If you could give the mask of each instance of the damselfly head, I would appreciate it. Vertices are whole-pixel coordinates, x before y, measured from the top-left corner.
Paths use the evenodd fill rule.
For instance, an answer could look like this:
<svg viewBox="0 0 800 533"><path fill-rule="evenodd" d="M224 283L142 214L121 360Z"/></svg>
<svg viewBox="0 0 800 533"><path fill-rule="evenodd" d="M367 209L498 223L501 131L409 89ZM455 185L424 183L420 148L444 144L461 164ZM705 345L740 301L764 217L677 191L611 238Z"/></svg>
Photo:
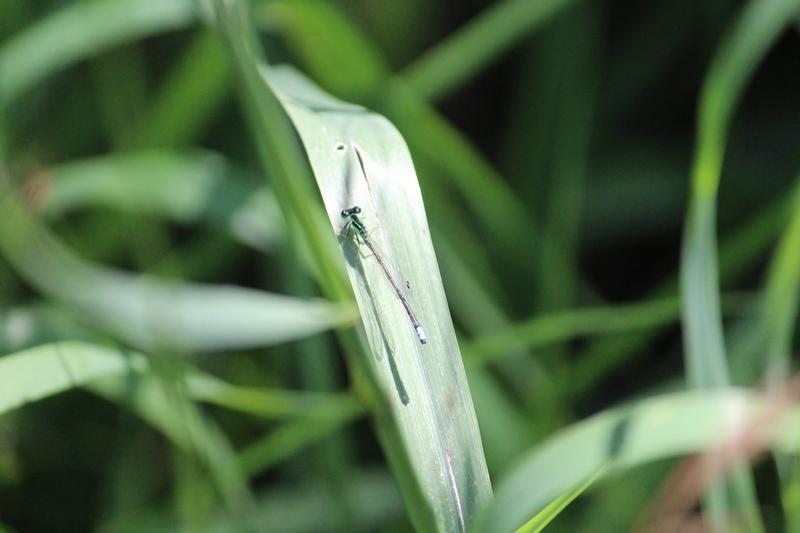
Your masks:
<svg viewBox="0 0 800 533"><path fill-rule="evenodd" d="M346 218L354 214L359 214L361 213L361 209L359 206L355 206L348 209L343 209L341 212L341 217Z"/></svg>

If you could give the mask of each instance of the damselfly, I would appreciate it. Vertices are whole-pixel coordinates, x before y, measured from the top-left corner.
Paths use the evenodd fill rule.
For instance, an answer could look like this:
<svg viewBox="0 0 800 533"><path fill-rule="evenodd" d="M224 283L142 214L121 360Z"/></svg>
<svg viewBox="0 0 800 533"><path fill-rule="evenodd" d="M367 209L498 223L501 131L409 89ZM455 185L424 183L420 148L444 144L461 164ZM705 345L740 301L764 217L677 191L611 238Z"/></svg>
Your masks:
<svg viewBox="0 0 800 533"><path fill-rule="evenodd" d="M420 343L427 344L427 337L410 304L405 297L390 271L369 235L363 220L358 216L361 212L361 207L355 206L341 211L341 216L347 220L344 231L354 229L358 240L362 241L370 250L381 267L403 306L413 326Z"/></svg>

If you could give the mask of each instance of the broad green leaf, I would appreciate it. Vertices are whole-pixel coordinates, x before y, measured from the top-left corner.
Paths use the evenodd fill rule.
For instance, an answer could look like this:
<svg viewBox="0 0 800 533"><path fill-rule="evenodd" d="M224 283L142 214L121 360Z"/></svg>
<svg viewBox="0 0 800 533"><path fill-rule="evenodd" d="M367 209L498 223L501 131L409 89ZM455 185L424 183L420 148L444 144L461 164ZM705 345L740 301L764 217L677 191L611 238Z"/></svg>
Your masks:
<svg viewBox="0 0 800 533"><path fill-rule="evenodd" d="M421 182L441 266L446 275L451 307L460 324L473 334L485 333L508 325L508 319L497 297L502 285L487 256L514 256L520 264L520 275L529 276L538 248L549 251L561 270L574 276L574 265L564 260L553 239L535 230L530 208L466 138L404 84L401 76L389 78L390 68L377 47L333 2L301 1L268 3L256 12L268 32L276 26L320 84L346 98L356 98L380 107L401 131L412 149L419 171L428 178ZM494 467L504 463L511 457L502 457L512 450L524 448L527 442L522 436L531 433L531 427L542 429L541 418L552 418L552 384L543 368L530 354L498 363L499 377L475 366L467 368L471 380L479 384L488 397L481 410L480 397L475 395L481 427L495 438L484 443ZM509 415L506 420L524 421L524 417L514 415L522 409L510 399L513 393L525 396L528 404L535 406L537 421L515 427L499 424L491 409L503 408ZM452 195L458 191L479 224L479 231L472 230L473 220L463 215ZM327 39L324 46L318 46L324 26L343 37ZM509 394L499 389L504 379L516 389ZM526 235L529 246L520 246L519 234ZM533 385L525 376L533 376Z"/></svg>
<svg viewBox="0 0 800 533"><path fill-rule="evenodd" d="M147 368L147 361L140 356L127 356L121 352L100 346L82 343L58 343L50 345L44 345L0 357L0 414L24 405L74 388L83 386L95 380L112 376L141 372Z"/></svg>
<svg viewBox="0 0 800 533"><path fill-rule="evenodd" d="M76 388L91 386L103 379L106 383L102 390L112 390L123 386L126 379L152 373L151 361L143 354L87 342L65 341L40 345L0 357L0 415L27 404ZM192 399L268 419L298 419L309 424L318 424L327 420L352 419L362 413L363 409L351 396L343 394L304 392L265 388L244 387L235 385L187 366L181 379L186 395Z"/></svg>
<svg viewBox="0 0 800 533"><path fill-rule="evenodd" d="M419 188L405 143L395 129L383 118L361 107L331 98L290 68L260 67L260 80L253 77L258 61L247 32L251 31L243 9L235 2L215 2L221 30L231 46L253 106L260 105L263 114L276 95L300 134L323 198L333 232L338 238L366 330L370 353L359 361L376 390L379 410L377 414L383 444L398 477L411 516L419 529L465 530L478 508L490 499L491 491L475 417L430 238ZM344 233L341 210L360 205L373 242L397 281L398 289L406 293L428 335L428 345L419 343L401 301L372 252ZM267 131L270 118L261 113L259 127L265 140L281 131Z"/></svg>
<svg viewBox="0 0 800 533"><path fill-rule="evenodd" d="M495 498L481 518L479 531L511 531L520 527L562 494L580 485L600 471L600 478L648 462L713 449L720 444L739 436L741 431L766 412L775 425L776 446L781 449L798 445L793 440L797 435L796 419L800 412L795 408L781 420L764 400L742 389L724 387L709 391L693 391L668 394L638 401L629 405L608 410L565 428L528 454L498 482Z"/></svg>
<svg viewBox="0 0 800 533"><path fill-rule="evenodd" d="M21 275L45 294L62 302L94 325L107 330L136 346L151 350L204 351L268 345L301 338L354 320L352 309L349 305L310 301L238 287L174 283L127 274L91 265L76 257L35 221L6 186L0 200L0 210L4 213L5 223L0 226L0 250Z"/></svg>
<svg viewBox="0 0 800 533"><path fill-rule="evenodd" d="M398 424L413 466L437 513L438 526L447 530L466 526L475 511L491 494L475 417L431 242L416 177L405 144L388 122L366 110L328 97L290 68L262 70L296 125L304 142L335 231L340 233L340 239L374 358L370 369L377 377ZM370 251L342 232L341 209L359 205L374 242L408 295L428 335L428 344L420 345L406 314L385 274ZM433 472L448 472L443 478Z"/></svg>
<svg viewBox="0 0 800 533"><path fill-rule="evenodd" d="M293 129L277 98L265 86L258 72L258 65L263 54L259 48L249 17L249 11L240 0L232 0L227 5L215 0L213 4L219 33L227 47L239 79L246 119L255 137L254 143L262 164L266 170L283 212L291 239L306 261L325 295L332 300L351 300L351 291L347 286L333 236L329 232L314 191L305 159L296 141Z"/></svg>
<svg viewBox="0 0 800 533"><path fill-rule="evenodd" d="M84 343L57 343L37 347L0 358L0 413L73 388L86 386L116 402L129 404L138 414L161 430L179 446L197 453L200 459L208 465L231 510L243 510L250 498L244 479L240 472L233 453L223 435L191 402L181 395L171 395L156 376L145 372L148 368L147 360L141 354L127 354L116 350Z"/></svg>
<svg viewBox="0 0 800 533"><path fill-rule="evenodd" d="M469 243L464 248L487 246L474 233L462 231L471 223L450 207L454 190L461 194L468 207L491 236L490 245L505 253L525 254L525 264L532 263L533 246L519 247L518 233L532 234L530 241L557 253L558 246L547 236L536 231L530 211L530 206L523 203L498 172L467 138L405 84L402 77L384 79L383 73L391 71L375 45L328 2L302 1L280 2L274 9L268 6L257 12L264 18L275 12L274 20L320 84L327 88L340 89L346 97L359 97L370 102L378 102L380 108L404 135L418 160L428 168L435 169L442 185L427 179L424 187L431 216L448 239ZM337 32L347 35L346 43L359 42L358 56L347 57L355 47L342 44L341 39L326 46L319 46L319 21L332 19ZM574 269L573 265L563 260L559 263L563 269ZM473 262L484 258L479 254L473 254Z"/></svg>

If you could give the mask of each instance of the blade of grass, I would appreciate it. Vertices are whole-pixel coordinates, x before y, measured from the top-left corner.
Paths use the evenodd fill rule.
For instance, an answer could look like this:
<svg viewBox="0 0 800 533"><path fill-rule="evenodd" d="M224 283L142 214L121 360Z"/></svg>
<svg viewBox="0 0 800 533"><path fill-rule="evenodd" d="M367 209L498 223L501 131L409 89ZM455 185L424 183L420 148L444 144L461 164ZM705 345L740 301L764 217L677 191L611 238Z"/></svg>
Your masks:
<svg viewBox="0 0 800 533"><path fill-rule="evenodd" d="M211 466L213 476L234 510L248 505L248 495L229 446L222 435L196 408L189 398L268 417L281 418L288 416L300 417L297 422L289 422L286 427L305 428L305 432L294 432L290 447L281 446L278 456L273 455L273 462L284 459L320 436L320 428L332 431L363 413L363 406L346 397L327 394L312 394L237 387L182 365L186 371L185 380L177 390L151 372L150 361L156 361L135 353L124 353L114 349L86 343L66 342L39 346L0 358L0 414L37 400L77 387L85 387L116 402L131 406L141 417L162 431L183 449L198 454L200 459ZM287 442L285 436L278 444Z"/></svg>
<svg viewBox="0 0 800 533"><path fill-rule="evenodd" d="M59 343L48 345L44 345L13 354L6 355L0 358L0 375L3 385L0 389L0 415L29 403L84 385L92 381L106 377L130 372L140 372L146 368L146 361L138 357L129 358L118 352L112 351L104 347L81 343Z"/></svg>
<svg viewBox="0 0 800 533"><path fill-rule="evenodd" d="M746 84L760 60L797 10L797 2L792 0L774 0L767 2L752 2L739 19L737 26L720 48L704 83L698 114L697 150L692 173L691 198L686 230L681 276L685 307L685 325L687 329L687 364L690 382L698 386L712 386L726 383L728 379L724 351L718 301L714 225L716 195L722 167L726 134L735 108Z"/></svg>
<svg viewBox="0 0 800 533"><path fill-rule="evenodd" d="M794 248L797 244L798 194L800 194L800 180L791 194L785 195L792 207L792 212L776 248L773 252L766 277L757 320L742 320L733 325L730 337L732 376L736 384L748 384L766 376L768 385L775 386L787 380L789 370L791 349L796 312L798 266Z"/></svg>
<svg viewBox="0 0 800 533"><path fill-rule="evenodd" d="M16 351L46 342L69 339L77 341L98 341L98 334L90 328L82 324L62 309L39 302L34 302L29 305L18 307L8 307L0 311L0 355Z"/></svg>
<svg viewBox="0 0 800 533"><path fill-rule="evenodd" d="M531 33L573 4L573 0L507 0L495 4L447 39L439 43L411 65L401 74L414 94L426 100L437 100L470 79L489 63Z"/></svg>
<svg viewBox="0 0 800 533"><path fill-rule="evenodd" d="M61 216L78 209L93 208L105 208L133 214L152 215L187 224L209 223L226 229L236 240L262 251L269 251L282 239L285 228L275 197L269 189L255 187L239 177L220 155L203 151L186 151L146 150L69 162L47 170L29 184L36 208L45 216L52 218Z"/></svg>
<svg viewBox="0 0 800 533"><path fill-rule="evenodd" d="M741 389L721 387L711 391L690 391L663 395L609 410L567 427L525 456L499 483L495 498L481 518L479 531L510 531L522 525L563 493L583 483L600 471L600 479L611 473L623 471L636 465L676 456L709 450L739 434L752 417L757 417L766 406L763 400ZM782 421L775 420L777 444L779 448L797 446L793 439L797 432L794 424L800 412L795 406Z"/></svg>
<svg viewBox="0 0 800 533"><path fill-rule="evenodd" d="M792 214L788 225L781 238L771 261L764 292L764 336L768 341L766 353L766 366L768 383L775 385L785 382L789 376L792 343L798 311L798 293L800 289L800 184L792 192Z"/></svg>
<svg viewBox="0 0 800 533"><path fill-rule="evenodd" d="M256 24L269 30L280 30L287 43L328 91L343 98L358 99L368 98L372 91L390 76L389 67L364 34L355 30L350 19L344 16L338 3L314 0L289 0L281 1L260 2L254 7L253 16Z"/></svg>
<svg viewBox="0 0 800 533"><path fill-rule="evenodd" d="M378 266L358 259L348 238L341 242L351 267L350 272L360 306L366 313L363 317L369 340L379 362L396 359L402 378L384 364L374 365L371 370L377 374L406 440L402 445L407 448L416 474L423 480L443 528L462 528L489 492L483 455L463 370L453 332L425 222L414 172L402 139L384 120L363 110L334 100L320 92L291 70L273 70L265 74L277 90L299 130L307 148L334 226L341 224L340 210L347 205L361 205L373 230L372 235L382 250L396 250L389 260L397 264L413 294L415 307L422 317L430 342L423 351L414 336L395 332L411 333L407 316ZM435 406L445 396L450 401L459 423L451 424ZM443 472L451 471L451 480L430 478L431 460ZM467 487L466 477L472 477L477 486Z"/></svg>
<svg viewBox="0 0 800 533"><path fill-rule="evenodd" d="M338 420L346 416L356 416L352 413L363 413L363 408L351 395L320 392L299 392L286 390L236 386L207 374L188 370L185 380L186 392L192 399L270 419L300 418L309 421L324 419Z"/></svg>
<svg viewBox="0 0 800 533"><path fill-rule="evenodd" d="M75 388L87 386L99 380L144 375L152 372L150 358L135 352L124 352L118 349L88 342L66 341L43 344L0 357L0 415L25 405ZM328 419L336 421L363 413L363 407L347 394L305 392L238 386L184 365L182 381L186 395L194 400L264 418L277 420L296 419L311 424Z"/></svg>
<svg viewBox="0 0 800 533"><path fill-rule="evenodd" d="M215 504L212 484L208 480L203 464L194 457L179 448L173 447L172 460L174 475L174 498L179 527L181 531L200 531L207 528L206 524L212 521Z"/></svg>
<svg viewBox="0 0 800 533"><path fill-rule="evenodd" d="M345 427L361 417L365 414L364 408L355 404L352 410L339 412L336 416L317 421L299 420L287 422L262 438L251 444L240 452L239 460L243 470L252 477L263 474L272 467Z"/></svg>
<svg viewBox="0 0 800 533"><path fill-rule="evenodd" d="M775 388L789 379L791 356L798 311L798 296L800 292L800 179L792 194L793 211L789 222L773 255L766 278L763 300L763 314L761 319L755 326L760 347L766 347L764 361L754 360L755 365L747 365L765 371L768 386ZM800 480L797 454L777 455L776 462L783 487L782 498L786 512L787 530L796 530L800 525L800 508L798 496L800 492ZM749 354L753 360L757 357L757 352Z"/></svg>
<svg viewBox="0 0 800 533"><path fill-rule="evenodd" d="M246 118L256 139L256 147L263 166L267 169L287 223L292 242L305 244L302 256L310 261L317 280L328 298L338 301L351 299L351 290L347 287L341 265L336 256L335 245L318 206L317 196L312 192L310 176L306 164L295 139L295 135L280 102L258 74L258 63L264 55L257 45L248 10L235 0L228 5L224 5L218 0L213 1L217 24L217 29L228 49L238 76Z"/></svg>
<svg viewBox="0 0 800 533"><path fill-rule="evenodd" d="M213 32L207 29L201 29L192 39L176 65L161 86L145 117L142 121L143 127L134 144L138 146L155 147L171 147L188 145L201 135L229 96L232 83L232 77L226 52Z"/></svg>
<svg viewBox="0 0 800 533"><path fill-rule="evenodd" d="M242 528L248 520L254 506L254 501L245 477L239 466L233 449L222 431L198 409L196 405L182 393L179 382L171 382L168 377L158 374L137 374L134 380L113 378L93 382L87 386L91 391L116 403L128 407L144 420L161 431L179 447L195 456L209 468L211 476L232 514L232 522Z"/></svg>
<svg viewBox="0 0 800 533"><path fill-rule="evenodd" d="M580 215L583 208L583 184L587 170L588 154L591 141L594 104L597 83L598 55L597 46L600 29L595 12L581 5L563 24L558 25L554 38L558 56L558 70L550 74L557 76L558 95L553 112L557 118L551 132L553 146L546 204L544 232L559 244L558 248L544 247L540 256L538 284L539 310L553 310L567 308L573 305L579 285L576 270L563 270L563 263L578 265L580 224Z"/></svg>
<svg viewBox="0 0 800 533"><path fill-rule="evenodd" d="M510 257L519 257L519 262L532 268L535 246L558 249L557 245L549 238L536 231L530 213L530 206L522 203L497 172L469 141L430 106L408 89L400 77L386 78L390 68L382 59L377 48L330 4L318 2L292 2L279 2L273 9L269 4L255 12L263 26L277 22L286 38L324 86L330 88L342 88L342 95L369 103L376 102L407 138L416 158L423 158L424 167L437 170L442 181L447 181L462 195L470 209L491 236L488 240L498 253ZM449 188L428 186L426 181L422 185L433 212L453 212L446 206L453 201ZM348 37L330 41L330 46L318 47L319 34L328 30L318 24L323 20L335 20L334 29ZM520 247L516 236L521 233L529 236L530 246ZM368 87L366 80L377 80L380 74L387 81ZM563 260L559 262L565 272L575 268L570 262ZM354 42L359 46L336 46L339 40ZM450 226L470 227L465 220L454 221ZM370 76L358 75L364 67L354 65L368 65ZM325 65L337 65L334 70Z"/></svg>
<svg viewBox="0 0 800 533"><path fill-rule="evenodd" d="M549 523L553 520L573 501L584 492L600 475L603 470L599 470L598 472L591 476L584 482L565 492L554 500L538 513L530 520L517 530L517 533L538 533L545 529Z"/></svg>
<svg viewBox="0 0 800 533"><path fill-rule="evenodd" d="M157 33L183 28L197 19L195 3L191 0L103 0L103 1L75 3L58 11L5 42L0 50L0 109L4 109L18 96L43 81L46 77L68 65L116 45Z"/></svg>
<svg viewBox="0 0 800 533"><path fill-rule="evenodd" d="M143 123L141 119L146 99L148 80L145 55L140 46L132 44L114 50L97 58L90 64L94 91L100 117L106 136L115 150L124 150L130 148L132 139L141 128Z"/></svg>
<svg viewBox="0 0 800 533"><path fill-rule="evenodd" d="M481 336L466 345L463 349L469 361L476 364L485 364L521 349L534 349L554 344L566 342L583 336L608 334L651 329L663 325L676 323L680 315L680 302L678 298L659 298L648 301L578 309L547 314L530 319ZM750 294L730 294L723 298L723 307L733 313L741 313L755 298Z"/></svg>
<svg viewBox="0 0 800 533"><path fill-rule="evenodd" d="M386 250L388 241L398 253L389 256L392 265L400 263L406 284L416 291L415 304L429 331L431 353L423 357L401 305L376 263L364 261L347 238L340 241L374 355L358 360L376 393L379 435L402 488L410 515L419 529L464 530L478 506L490 496L491 490L469 395L428 234L416 178L403 140L385 120L362 109L330 98L289 69L260 68L263 78L257 78L258 54L253 51L250 25L240 3L214 3L222 32L228 42L247 90L247 98L259 138L286 143L291 139L283 124L272 130L267 106L281 118L273 90L292 118L302 138L325 201L328 215L337 232L343 222L339 212L354 204L365 206L365 215L376 230L372 238ZM447 414L435 406L440 400L449 406ZM445 478L436 473L449 472ZM307 204L296 207L308 210Z"/></svg>
<svg viewBox="0 0 800 533"><path fill-rule="evenodd" d="M299 338L354 320L353 309L347 304L304 301L290 297L235 287L172 283L146 279L94 266L77 258L34 220L6 187L0 199L0 208L7 222L0 226L0 250L16 268L18 273L43 292L67 305L80 315L134 344L148 349L169 346L180 351L199 351L272 344Z"/></svg>
<svg viewBox="0 0 800 533"><path fill-rule="evenodd" d="M783 196L760 210L722 239L720 247L720 277L723 285L730 283L753 265L768 248L770 242L779 232L787 216L789 200ZM567 397L588 392L627 361L642 351L655 337L663 332L664 328L654 328L640 334L599 340L592 344L580 357L577 364L570 367L569 373L558 379L559 387ZM650 297L664 297L677 291L677 281L671 276L651 291Z"/></svg>
<svg viewBox="0 0 800 533"><path fill-rule="evenodd" d="M311 449L306 457L300 459L293 464L310 462L314 466L312 475L310 471L302 476L309 479L321 477L325 486L333 498L338 500L339 517L336 521L345 529L353 529L358 512L347 498L345 488L350 482L349 473L356 469L358 461L356 435L355 431L342 431L325 439ZM294 352L288 356L297 359L301 388L311 391L331 391L340 390L344 385L344 377L339 370L339 358L332 337L317 335L297 342L292 347ZM284 253L285 266L283 270L283 285L287 293L308 297L313 296L316 292L314 284L302 271L299 257L290 253Z"/></svg>
<svg viewBox="0 0 800 533"><path fill-rule="evenodd" d="M696 154L693 166L689 209L687 217L681 261L681 288L683 299L684 340L688 382L694 387L711 388L726 385L730 380L722 330L719 302L715 230L716 198L722 167L727 132L736 106L750 77L763 56L799 8L795 0L752 1L742 14L732 32L722 44L713 60L702 89L699 106ZM734 508L743 513L750 528L755 531L763 530L757 510L752 481L748 473L741 470L734 474L733 484ZM709 517L714 527L721 528L727 523L730 510L723 486L715 486L709 492Z"/></svg>

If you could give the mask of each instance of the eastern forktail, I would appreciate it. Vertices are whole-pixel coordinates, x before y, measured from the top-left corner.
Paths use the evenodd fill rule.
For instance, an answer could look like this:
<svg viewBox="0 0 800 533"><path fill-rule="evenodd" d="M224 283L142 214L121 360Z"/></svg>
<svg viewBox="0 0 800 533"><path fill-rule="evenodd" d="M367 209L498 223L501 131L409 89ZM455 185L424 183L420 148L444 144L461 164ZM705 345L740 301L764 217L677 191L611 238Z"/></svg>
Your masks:
<svg viewBox="0 0 800 533"><path fill-rule="evenodd" d="M413 326L420 343L427 344L427 337L411 306L403 294L401 290L370 237L362 219L358 216L361 212L361 207L355 206L341 211L341 216L348 220L343 231L346 231L351 228L355 230L357 236L370 250L383 270L388 280L394 289L404 308Z"/></svg>

